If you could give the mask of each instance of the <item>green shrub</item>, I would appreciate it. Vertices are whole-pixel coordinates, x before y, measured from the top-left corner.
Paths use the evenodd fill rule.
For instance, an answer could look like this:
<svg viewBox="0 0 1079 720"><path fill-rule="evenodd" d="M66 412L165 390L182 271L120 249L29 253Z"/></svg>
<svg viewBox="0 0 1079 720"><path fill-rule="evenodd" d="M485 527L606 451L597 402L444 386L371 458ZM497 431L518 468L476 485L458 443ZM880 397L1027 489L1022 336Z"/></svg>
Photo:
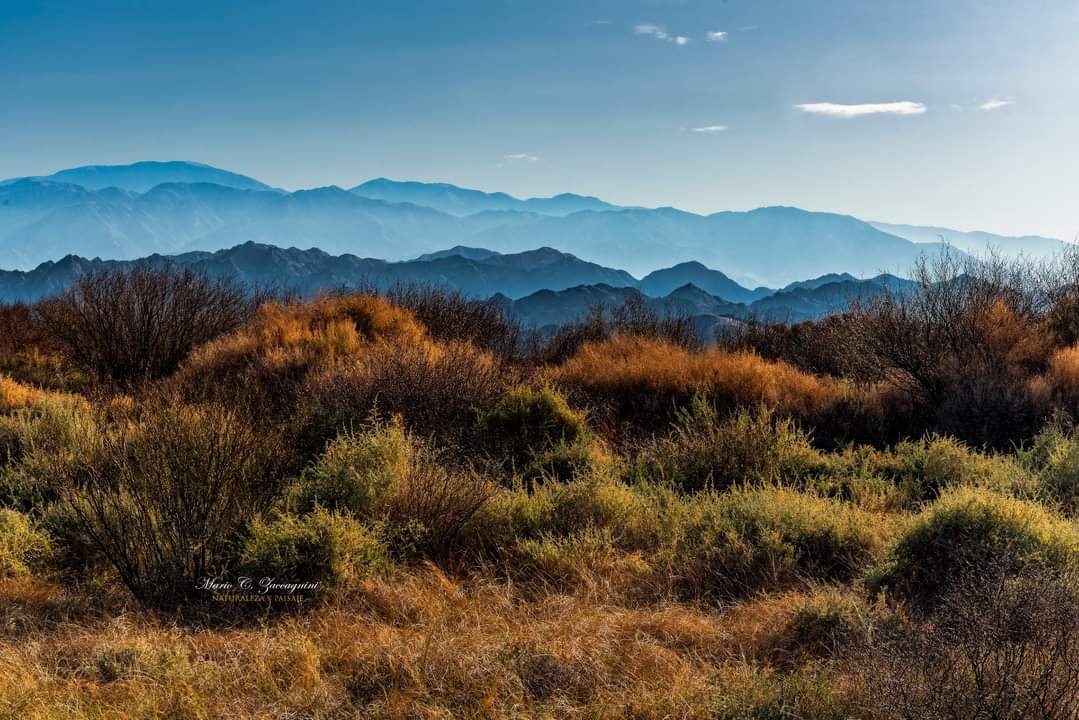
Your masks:
<svg viewBox="0 0 1079 720"><path fill-rule="evenodd" d="M936 499L945 489L961 486L979 486L1002 492L1010 492L1025 481L1023 469L1005 456L987 455L972 450L954 438L937 436L929 436L921 440L901 442L889 452L879 454L877 471L897 484L913 504Z"/></svg>
<svg viewBox="0 0 1079 720"><path fill-rule="evenodd" d="M0 509L0 578L25 575L46 561L51 551L51 546L46 535L34 528L29 518L22 514L9 509Z"/></svg>
<svg viewBox="0 0 1079 720"><path fill-rule="evenodd" d="M529 493L522 489L512 492L505 492L493 498L477 522L494 545L511 545L515 540L567 537L589 529L609 530L617 546L626 549L653 547L658 543L658 514L654 503L638 489L601 475L590 475L565 483L548 483Z"/></svg>
<svg viewBox="0 0 1079 720"><path fill-rule="evenodd" d="M1028 567L1062 567L1075 562L1079 554L1079 534L1074 525L1056 516L1038 504L999 495L985 489L957 488L946 492L914 520L898 539L887 562L872 571L868 579L869 587L875 591L887 591L923 609L930 608L961 579L990 570L1016 572Z"/></svg>
<svg viewBox="0 0 1079 720"><path fill-rule="evenodd" d="M39 525L42 531L49 537L52 550L49 556L49 564L51 568L71 577L84 577L101 564L107 562L98 545L88 533L86 528L80 521L80 516L69 502L57 502L48 506L42 514ZM88 512L84 507L82 513Z"/></svg>
<svg viewBox="0 0 1079 720"><path fill-rule="evenodd" d="M883 527L879 518L845 504L788 489L734 490L721 495L703 493L682 503L669 525L671 538L665 549L666 560L679 593L695 597L741 597L760 591L793 586L804 581L846 581L855 576L873 560L882 544Z"/></svg>
<svg viewBox="0 0 1079 720"><path fill-rule="evenodd" d="M408 434L398 420L387 422L377 421L364 432L343 434L329 444L324 452L291 489L289 505L301 514L320 507L351 514L360 519L385 524L389 544L397 555L443 555L458 545L467 524L492 495L493 487L484 477L472 471L448 466L442 456L428 445Z"/></svg>
<svg viewBox="0 0 1079 720"><path fill-rule="evenodd" d="M862 598L848 591L828 587L809 594L793 614L783 631L777 649L788 661L798 662L811 658L833 658L869 640L876 619L873 607L867 606Z"/></svg>
<svg viewBox="0 0 1079 720"><path fill-rule="evenodd" d="M476 431L482 443L496 463L508 466L509 471L525 475L530 480L552 476L556 479L570 479L580 469L589 465L592 439L586 425L584 415L571 409L562 395L550 387L537 388L517 386L502 394L491 408L480 412L477 417Z"/></svg>
<svg viewBox="0 0 1079 720"><path fill-rule="evenodd" d="M322 588L333 590L346 588L357 580L389 568L388 551L378 528L366 525L353 518L319 508L302 517L285 514L266 520L257 518L252 522L239 554L239 573L252 578L270 577L280 581L319 582Z"/></svg>
<svg viewBox="0 0 1079 720"><path fill-rule="evenodd" d="M723 490L733 486L771 484L799 479L822 464L823 458L812 446L807 435L789 419L775 417L770 410L763 407L754 412L740 410L726 419L721 419L712 405L698 394L687 409L678 410L672 434L657 441L643 453L638 472L650 480L668 483L685 491L697 491L708 488Z"/></svg>
<svg viewBox="0 0 1079 720"><path fill-rule="evenodd" d="M383 507L392 486L408 473L413 453L411 442L400 421L377 422L363 432L346 432L330 442L315 463L305 471L291 493L291 505L296 512L307 513L317 507L350 512L362 517L370 517Z"/></svg>
<svg viewBox="0 0 1079 720"><path fill-rule="evenodd" d="M1050 423L1034 438L1031 447L1019 453L1022 463L1035 474L1039 495L1046 501L1058 506L1069 515L1079 514L1079 430L1063 428L1059 423Z"/></svg>
<svg viewBox="0 0 1079 720"><path fill-rule="evenodd" d="M33 406L19 409L6 416L0 416L0 495L0 505L37 515L56 499L55 487L46 482L52 468L83 455L94 442L96 430L92 419L79 401L67 396L45 397Z"/></svg>

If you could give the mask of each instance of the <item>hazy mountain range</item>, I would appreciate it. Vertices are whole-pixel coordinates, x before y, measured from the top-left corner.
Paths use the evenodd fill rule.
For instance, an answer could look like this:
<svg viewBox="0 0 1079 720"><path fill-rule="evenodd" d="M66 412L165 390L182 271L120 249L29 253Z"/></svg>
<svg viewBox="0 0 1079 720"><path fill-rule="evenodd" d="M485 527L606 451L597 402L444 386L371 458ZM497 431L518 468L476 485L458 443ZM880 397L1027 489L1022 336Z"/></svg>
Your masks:
<svg viewBox="0 0 1079 720"><path fill-rule="evenodd" d="M24 269L69 255L118 259L224 249L248 242L288 247L316 247L329 253L399 261L458 246L514 253L547 246L641 276L656 268L691 262L699 274L702 267L721 268L725 277L747 288L784 285L805 278L840 272L863 278L886 272L902 275L920 255L939 251L941 233L958 248L974 251L982 240L1009 252L1047 253L1061 244L1046 238L1012 238L928 228L871 224L849 216L780 207L700 215L669 208L622 208L596 198L570 194L522 200L503 193L488 193L442 184L373 180L347 190L335 186L287 193L245 176L193 162L147 162L123 166L93 166L61 171L50 176L14 179L0 183L0 267ZM647 290L671 292L676 286L670 277L659 277ZM711 293L723 292L704 273L693 283ZM752 288L737 301L750 303L760 298Z"/></svg>
<svg viewBox="0 0 1079 720"><path fill-rule="evenodd" d="M691 263L656 271L639 280L627 272L595 264L547 247L511 255L473 248L455 248L430 254L424 259L396 262L345 255L335 256L317 249L305 250L247 243L217 252L192 252L172 256L154 255L138 260L114 261L70 256L44 263L30 271L0 271L0 301L30 301L60 292L85 273L105 269L127 269L140 262L154 267L169 264L187 267L212 277L231 277L251 288L269 288L294 291L304 295L363 287L387 289L399 284L438 286L459 291L472 298L492 301L526 326L544 327L563 324L583 316L592 306L616 306L639 292L661 313L675 313L692 317L704 334L711 335L717 326L751 316L794 323L845 310L852 300L874 297L885 288L911 282L888 275L861 281L849 276L830 275L778 289L746 289L715 270ZM721 294L710 292L696 283L703 281Z"/></svg>

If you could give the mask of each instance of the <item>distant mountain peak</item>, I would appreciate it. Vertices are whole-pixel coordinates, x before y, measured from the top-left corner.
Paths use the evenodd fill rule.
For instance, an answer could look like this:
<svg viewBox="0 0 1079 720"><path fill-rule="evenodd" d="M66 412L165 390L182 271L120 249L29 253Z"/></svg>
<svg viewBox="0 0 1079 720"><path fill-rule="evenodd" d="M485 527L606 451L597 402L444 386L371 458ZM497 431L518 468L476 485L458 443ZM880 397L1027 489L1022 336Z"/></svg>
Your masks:
<svg viewBox="0 0 1079 720"><path fill-rule="evenodd" d="M31 179L72 183L92 191L113 187L143 193L162 183L210 183L238 189L259 190L271 190L271 187L252 178L198 162L175 160L165 161L141 161L129 164L107 165L89 165L61 170L50 175L33 177Z"/></svg>

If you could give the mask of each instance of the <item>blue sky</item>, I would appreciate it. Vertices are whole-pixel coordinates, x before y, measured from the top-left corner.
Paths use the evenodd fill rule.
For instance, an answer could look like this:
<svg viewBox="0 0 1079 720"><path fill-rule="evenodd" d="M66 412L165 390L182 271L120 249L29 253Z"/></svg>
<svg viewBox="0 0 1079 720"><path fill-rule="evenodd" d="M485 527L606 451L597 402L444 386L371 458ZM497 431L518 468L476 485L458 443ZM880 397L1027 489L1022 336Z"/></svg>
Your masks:
<svg viewBox="0 0 1079 720"><path fill-rule="evenodd" d="M1074 0L817 0L622 0L306 2L0 1L0 177L45 173L75 165L155 159L198 159L289 189L335 184L347 187L376 176L446 182L527 196L575 191L626 204L671 205L699 212L783 204L855 214L862 218L1073 238L1079 231L1079 3Z"/></svg>

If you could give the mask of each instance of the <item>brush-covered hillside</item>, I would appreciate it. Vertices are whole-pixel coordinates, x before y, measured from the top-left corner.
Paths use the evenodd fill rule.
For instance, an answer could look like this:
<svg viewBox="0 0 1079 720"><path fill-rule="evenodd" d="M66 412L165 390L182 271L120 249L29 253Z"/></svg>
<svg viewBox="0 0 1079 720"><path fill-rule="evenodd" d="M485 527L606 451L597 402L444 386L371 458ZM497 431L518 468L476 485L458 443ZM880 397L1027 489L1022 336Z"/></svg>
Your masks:
<svg viewBox="0 0 1079 720"><path fill-rule="evenodd" d="M838 315L793 325L749 321L705 346L691 320L633 299L539 335L521 327L497 305L429 287L329 294L303 299L250 292L235 281L169 265L96 269L53 297L0 309L0 718L542 718L1075 719L1079 703L1079 264L975 263L946 256L914 270L914 287L888 286Z"/></svg>

